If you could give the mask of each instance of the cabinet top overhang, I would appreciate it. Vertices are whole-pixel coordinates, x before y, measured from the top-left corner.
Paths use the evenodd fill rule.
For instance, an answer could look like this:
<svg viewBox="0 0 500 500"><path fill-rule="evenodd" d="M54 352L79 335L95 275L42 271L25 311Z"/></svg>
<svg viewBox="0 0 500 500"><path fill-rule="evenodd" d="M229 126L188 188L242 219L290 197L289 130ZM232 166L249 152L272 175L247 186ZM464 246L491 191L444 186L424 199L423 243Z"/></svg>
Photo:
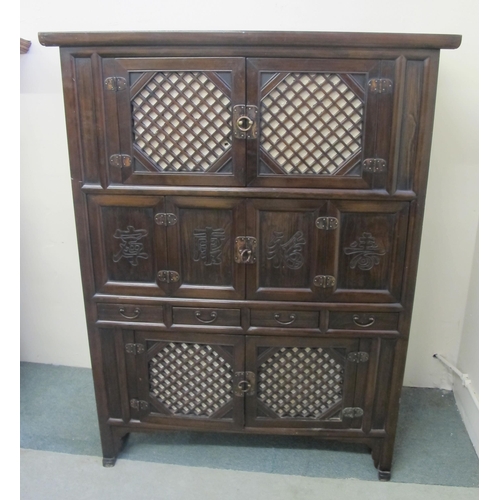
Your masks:
<svg viewBox="0 0 500 500"><path fill-rule="evenodd" d="M249 31L177 32L173 31L147 32L118 32L39 32L39 42L45 46L75 47L102 46L173 46L177 45L190 46L202 45L221 46L281 46L285 47L302 46L353 48L373 48L438 49L455 49L459 47L462 39L462 35L438 34L358 33L338 32L281 32Z"/></svg>

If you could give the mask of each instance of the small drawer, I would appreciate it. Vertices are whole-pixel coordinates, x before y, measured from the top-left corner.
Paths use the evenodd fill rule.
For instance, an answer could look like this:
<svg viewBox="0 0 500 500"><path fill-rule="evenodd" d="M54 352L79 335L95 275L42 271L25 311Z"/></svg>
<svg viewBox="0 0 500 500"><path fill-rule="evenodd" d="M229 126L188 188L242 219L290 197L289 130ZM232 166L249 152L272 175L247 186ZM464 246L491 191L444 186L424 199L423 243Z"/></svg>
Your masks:
<svg viewBox="0 0 500 500"><path fill-rule="evenodd" d="M256 327L279 328L305 328L318 329L320 315L319 311L299 311L277 310L251 310L250 326Z"/></svg>
<svg viewBox="0 0 500 500"><path fill-rule="evenodd" d="M238 309L201 308L173 307L173 324L204 326L240 326L240 310Z"/></svg>
<svg viewBox="0 0 500 500"><path fill-rule="evenodd" d="M399 314L397 313L380 313L346 312L329 311L329 329L369 330L397 330Z"/></svg>
<svg viewBox="0 0 500 500"><path fill-rule="evenodd" d="M140 305L128 304L123 305L117 304L98 304L97 307L98 320L110 321L129 322L159 323L164 324L163 313L163 306Z"/></svg>

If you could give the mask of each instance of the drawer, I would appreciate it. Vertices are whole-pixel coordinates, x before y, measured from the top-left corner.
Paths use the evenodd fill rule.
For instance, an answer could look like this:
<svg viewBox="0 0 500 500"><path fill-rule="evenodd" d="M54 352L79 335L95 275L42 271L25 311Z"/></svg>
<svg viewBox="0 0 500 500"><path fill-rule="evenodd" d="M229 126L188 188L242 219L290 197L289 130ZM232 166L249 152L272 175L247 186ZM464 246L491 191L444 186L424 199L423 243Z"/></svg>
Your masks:
<svg viewBox="0 0 500 500"><path fill-rule="evenodd" d="M98 320L109 321L129 322L131 321L145 323L164 323L163 312L163 306L125 304L97 304L97 312Z"/></svg>
<svg viewBox="0 0 500 500"><path fill-rule="evenodd" d="M184 325L209 326L240 326L240 309L202 308L173 307L173 325Z"/></svg>
<svg viewBox="0 0 500 500"><path fill-rule="evenodd" d="M392 313L350 312L344 312L330 311L329 316L329 329L367 330L398 330L399 313Z"/></svg>
<svg viewBox="0 0 500 500"><path fill-rule="evenodd" d="M301 311L279 310L252 310L250 314L250 326L253 327L280 328L305 328L318 329L320 315L319 311Z"/></svg>

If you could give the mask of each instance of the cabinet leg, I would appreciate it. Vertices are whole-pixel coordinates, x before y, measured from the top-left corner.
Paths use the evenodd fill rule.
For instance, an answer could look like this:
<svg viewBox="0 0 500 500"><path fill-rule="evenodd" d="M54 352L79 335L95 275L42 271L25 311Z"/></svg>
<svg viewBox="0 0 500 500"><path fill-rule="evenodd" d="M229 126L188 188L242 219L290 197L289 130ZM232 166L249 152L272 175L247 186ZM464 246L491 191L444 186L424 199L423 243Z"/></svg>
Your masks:
<svg viewBox="0 0 500 500"><path fill-rule="evenodd" d="M391 478L391 471L393 455L394 447L394 438L388 438L381 443L380 448L380 454L378 463L377 467L378 471L378 476L380 481L389 481Z"/></svg>
<svg viewBox="0 0 500 500"><path fill-rule="evenodd" d="M105 431L101 430L101 439L103 455L102 463L104 467L112 467L115 465L117 457L122 449L128 437L129 433L120 429L115 427L111 428L108 427Z"/></svg>

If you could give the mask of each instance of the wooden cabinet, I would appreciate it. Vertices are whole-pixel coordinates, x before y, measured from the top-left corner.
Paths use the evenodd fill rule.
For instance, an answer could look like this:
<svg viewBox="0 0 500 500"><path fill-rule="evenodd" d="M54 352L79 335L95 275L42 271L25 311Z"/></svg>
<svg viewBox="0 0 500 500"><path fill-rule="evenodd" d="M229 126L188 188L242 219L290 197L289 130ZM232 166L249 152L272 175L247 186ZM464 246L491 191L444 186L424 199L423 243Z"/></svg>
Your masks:
<svg viewBox="0 0 500 500"><path fill-rule="evenodd" d="M381 479L389 480L414 293L429 159L439 51L459 47L461 36L325 33L40 33L41 44L60 47L74 200L89 337L105 466L113 465L128 432L188 429L305 435L365 443L370 449Z"/></svg>

